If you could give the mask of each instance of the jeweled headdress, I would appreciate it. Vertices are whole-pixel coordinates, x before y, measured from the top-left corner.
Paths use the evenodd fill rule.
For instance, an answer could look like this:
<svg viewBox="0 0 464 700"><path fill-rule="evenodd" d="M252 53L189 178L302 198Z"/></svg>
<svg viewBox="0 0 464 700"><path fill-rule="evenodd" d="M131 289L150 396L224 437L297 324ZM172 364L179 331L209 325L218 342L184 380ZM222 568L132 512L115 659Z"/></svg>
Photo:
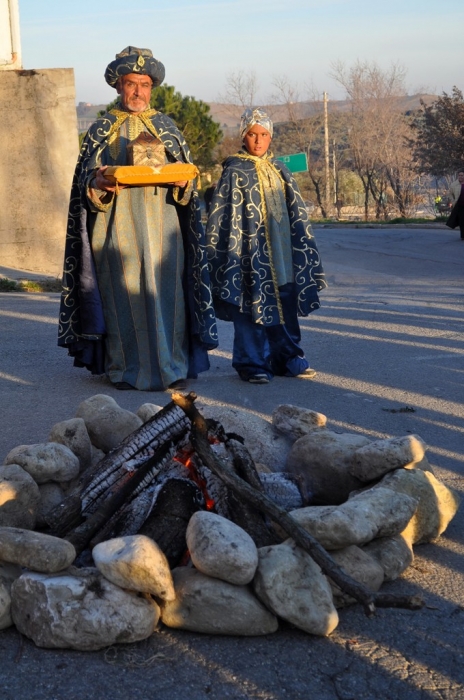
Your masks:
<svg viewBox="0 0 464 700"><path fill-rule="evenodd" d="M105 72L105 80L110 86L115 87L118 80L121 76L133 73L144 75L148 75L153 81L153 87L157 87L163 82L165 75L165 68L163 64L154 58L151 50L138 48L131 46L127 46L124 50L117 54L115 59L108 66Z"/></svg>

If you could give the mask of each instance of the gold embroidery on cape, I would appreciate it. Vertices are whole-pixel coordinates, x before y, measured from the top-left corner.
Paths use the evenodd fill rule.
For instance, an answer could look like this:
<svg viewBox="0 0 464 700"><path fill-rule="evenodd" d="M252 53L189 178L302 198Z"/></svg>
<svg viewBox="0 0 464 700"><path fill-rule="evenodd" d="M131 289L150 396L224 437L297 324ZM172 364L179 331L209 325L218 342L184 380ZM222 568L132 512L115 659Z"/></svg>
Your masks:
<svg viewBox="0 0 464 700"><path fill-rule="evenodd" d="M107 139L107 143L110 154L113 160L117 160L120 152L120 142L119 129L126 120L129 119L128 128L128 137L130 141L134 140L147 128L150 133L159 138L155 128L152 123L150 118L157 113L157 109L149 109L139 114L135 114L117 109L111 109L110 114L116 115L116 119L111 127Z"/></svg>
<svg viewBox="0 0 464 700"><path fill-rule="evenodd" d="M240 158L254 162L256 169L261 200L261 209L264 223L265 235L269 258L269 264L275 292L276 300L280 323L285 324L281 300L278 285L277 276L273 260L272 250L268 222L268 213L272 215L279 223L282 218L282 207L278 190L285 182L275 166L267 160L260 157L249 155L240 152L234 155Z"/></svg>
<svg viewBox="0 0 464 700"><path fill-rule="evenodd" d="M236 153L237 156L244 159L254 161L259 182L265 195L269 214L273 216L276 221L280 223L283 214L281 200L279 192L283 187L285 192L285 183L280 173L274 165L266 158L259 157L248 154L240 153Z"/></svg>

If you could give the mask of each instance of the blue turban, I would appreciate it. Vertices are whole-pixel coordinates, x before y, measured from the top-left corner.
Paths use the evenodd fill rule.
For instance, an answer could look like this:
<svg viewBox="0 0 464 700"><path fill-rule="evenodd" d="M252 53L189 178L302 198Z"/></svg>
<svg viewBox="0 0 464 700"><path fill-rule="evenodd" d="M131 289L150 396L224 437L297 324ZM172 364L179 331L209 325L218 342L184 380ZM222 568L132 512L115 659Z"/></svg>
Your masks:
<svg viewBox="0 0 464 700"><path fill-rule="evenodd" d="M153 81L153 87L157 87L163 82L165 75L165 69L163 64L154 58L152 52L148 49L141 49L131 46L127 46L124 50L117 54L115 59L108 66L105 72L105 80L110 86L115 87L118 80L121 76L133 73L144 75L148 75Z"/></svg>

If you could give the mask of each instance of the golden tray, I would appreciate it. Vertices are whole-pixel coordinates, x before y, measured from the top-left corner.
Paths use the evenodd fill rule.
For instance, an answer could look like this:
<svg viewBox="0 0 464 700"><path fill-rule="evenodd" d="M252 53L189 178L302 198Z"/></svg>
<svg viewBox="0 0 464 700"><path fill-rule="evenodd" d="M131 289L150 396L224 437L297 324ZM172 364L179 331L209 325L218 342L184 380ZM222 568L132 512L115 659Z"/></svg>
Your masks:
<svg viewBox="0 0 464 700"><path fill-rule="evenodd" d="M174 163L161 166L111 166L107 167L104 173L105 178L116 184L133 185L147 185L170 184L180 181L187 181L195 179L199 175L199 171L196 165L180 163Z"/></svg>

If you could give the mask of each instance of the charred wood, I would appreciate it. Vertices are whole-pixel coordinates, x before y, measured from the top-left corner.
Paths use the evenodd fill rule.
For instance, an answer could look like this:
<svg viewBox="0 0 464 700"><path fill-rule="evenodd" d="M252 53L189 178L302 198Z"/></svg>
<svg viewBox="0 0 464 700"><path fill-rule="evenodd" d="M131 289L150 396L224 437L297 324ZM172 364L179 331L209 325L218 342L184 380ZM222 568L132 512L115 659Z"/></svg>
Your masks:
<svg viewBox="0 0 464 700"><path fill-rule="evenodd" d="M228 494L230 518L250 535L258 548L274 544L281 541L267 518L261 512L248 502L243 500L234 490L229 488ZM262 490L262 485L252 457L242 442L229 435L226 444L227 451L231 454L233 461L233 467L236 473L258 490Z"/></svg>
<svg viewBox="0 0 464 700"><path fill-rule="evenodd" d="M204 499L199 487L194 482L184 479L170 479L161 488L152 511L138 533L148 536L155 541L167 557L170 567L173 568L179 565L187 550L186 537L186 532L189 520L196 511L204 509Z"/></svg>
<svg viewBox="0 0 464 700"><path fill-rule="evenodd" d="M362 604L367 615L374 615L376 607L399 607L414 610L422 608L425 602L418 596L397 596L371 591L345 573L335 562L325 549L284 510L237 475L212 450L208 440L207 423L194 404L191 396L185 396L176 393L172 395L173 401L181 407L192 422L191 443L205 464L242 498L269 516L303 549L307 552L321 568L324 574L330 578L346 593Z"/></svg>
<svg viewBox="0 0 464 700"><path fill-rule="evenodd" d="M124 439L120 445L105 456L96 467L93 477L83 490L81 496L84 512L93 513L99 506L99 498L106 493L108 489L125 482L128 469L137 470L140 464L144 464L148 458L152 456L160 446L171 440L177 440L187 433L190 427L179 408L172 401L143 425Z"/></svg>
<svg viewBox="0 0 464 700"><path fill-rule="evenodd" d="M175 450L175 446L169 442L156 451L154 455L146 459L145 463L134 472L130 473L123 484L117 482L108 490L97 511L93 513L82 523L68 533L63 537L73 544L78 555L84 550L95 536L106 524L110 519L125 503L131 496L137 488L150 474L155 475L164 462L170 461Z"/></svg>
<svg viewBox="0 0 464 700"><path fill-rule="evenodd" d="M84 471L73 492L55 509L46 516L50 533L61 538L82 523L86 515L97 510L101 499L106 499L107 490L116 486L122 486L126 482L128 472L134 472L152 456L161 445L171 440L179 439L189 431L190 424L182 410L171 401L148 421L124 439L121 444L109 452L100 462Z"/></svg>

